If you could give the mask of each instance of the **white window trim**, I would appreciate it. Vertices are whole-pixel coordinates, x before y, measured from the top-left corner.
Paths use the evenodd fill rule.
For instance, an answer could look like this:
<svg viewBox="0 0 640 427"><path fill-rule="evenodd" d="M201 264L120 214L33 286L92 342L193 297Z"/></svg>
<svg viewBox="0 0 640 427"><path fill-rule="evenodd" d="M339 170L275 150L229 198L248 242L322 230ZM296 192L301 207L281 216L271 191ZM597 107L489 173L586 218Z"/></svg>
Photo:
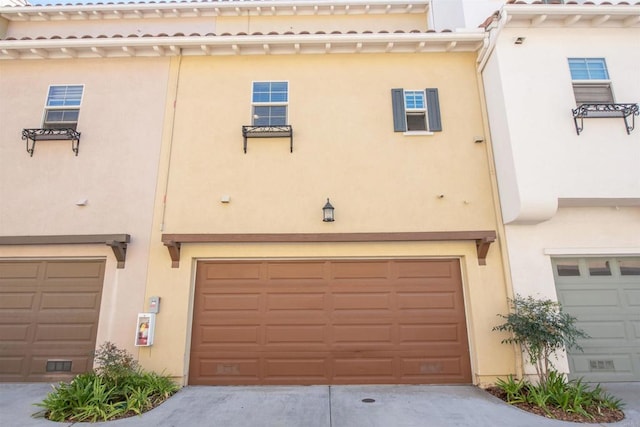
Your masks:
<svg viewBox="0 0 640 427"><path fill-rule="evenodd" d="M427 131L405 131L407 132L403 132L403 136L430 136L435 134L435 132Z"/></svg>
<svg viewBox="0 0 640 427"><path fill-rule="evenodd" d="M618 255L625 256L640 256L640 247L629 247L625 248L619 247L618 248L614 247L615 248L547 248L542 252L546 255L561 257L590 256L598 257L603 255L610 256Z"/></svg>

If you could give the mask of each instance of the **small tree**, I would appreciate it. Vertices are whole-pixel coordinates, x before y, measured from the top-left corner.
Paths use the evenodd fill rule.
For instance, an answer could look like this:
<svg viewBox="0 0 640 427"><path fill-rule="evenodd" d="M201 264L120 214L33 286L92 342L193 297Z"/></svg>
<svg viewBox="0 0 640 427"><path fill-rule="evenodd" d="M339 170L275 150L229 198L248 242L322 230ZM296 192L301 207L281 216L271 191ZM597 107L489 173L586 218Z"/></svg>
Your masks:
<svg viewBox="0 0 640 427"><path fill-rule="evenodd" d="M561 304L548 299L535 299L530 296L525 298L517 294L515 299L509 301L513 311L507 315L498 314L507 322L492 329L496 331L512 332L512 336L501 341L503 343L520 344L529 357L529 362L534 365L540 384L546 383L550 371L553 367L550 358L557 351L564 348L575 348L582 350L577 343L578 338L588 338L587 334L575 326L576 318L562 311Z"/></svg>

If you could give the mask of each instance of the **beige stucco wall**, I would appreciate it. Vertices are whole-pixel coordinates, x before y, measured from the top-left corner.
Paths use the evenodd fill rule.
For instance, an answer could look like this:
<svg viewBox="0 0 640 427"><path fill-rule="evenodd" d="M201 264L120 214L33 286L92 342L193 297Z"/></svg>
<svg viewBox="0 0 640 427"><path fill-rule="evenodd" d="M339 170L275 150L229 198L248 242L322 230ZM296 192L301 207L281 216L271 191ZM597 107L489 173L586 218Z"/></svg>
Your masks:
<svg viewBox="0 0 640 427"><path fill-rule="evenodd" d="M474 136L483 135L479 96L474 73L474 53L464 54L398 55L322 55L206 58L185 57L182 64L173 136L166 209L163 221L165 233L418 231L496 229L485 144L474 144ZM247 155L242 150L241 126L251 124L251 83L263 80L285 80L289 82L289 123L293 126L294 148L289 154L289 139L249 139ZM408 136L393 132L390 89L397 87L410 89L439 88L444 131L428 136ZM327 197L331 198L338 220L331 225L318 220ZM220 203L222 195L230 196L230 204Z"/></svg>
<svg viewBox="0 0 640 427"><path fill-rule="evenodd" d="M107 260L97 340L98 344L108 339L137 354L133 346L136 314L142 310L147 271L147 264L164 113L169 59L156 59L18 61L0 61L0 232L1 236L44 235L131 234L131 241L127 250L126 268L118 270L112 250L107 245L27 246L0 246L0 258L16 258L99 257ZM78 157L71 151L71 141L37 141L33 158L25 151L25 141L20 140L22 128L41 128L48 87L54 84L85 84L78 126L81 136ZM87 199L87 206L77 206L76 201Z"/></svg>
<svg viewBox="0 0 640 427"><path fill-rule="evenodd" d="M163 233L321 233L486 230L498 230L486 144L473 141L484 132L473 54L442 54L422 55L350 55L248 56L213 58L176 58L172 63L172 89L176 94L175 118L171 104L168 109L159 182L157 203L152 242L159 242ZM498 320L495 314L507 312L507 291L499 241L491 245L486 267L478 264L475 242L464 242L209 244L183 244L179 268L172 268L167 249L156 243L151 249L147 296L156 295L162 298L154 346L140 350L140 361L149 369L164 370L184 382L187 378L193 298L195 262L199 259L382 257L461 258L474 380L480 384L516 370L513 348L499 344L501 337L490 329ZM289 82L289 122L294 128L294 150L289 154L289 139L249 139L247 153L243 154L241 126L251 123L251 82L283 79ZM392 132L391 87L408 89L439 88L444 132L411 137ZM323 224L320 211L328 196L336 209L336 222ZM223 195L230 195L230 204L220 203Z"/></svg>

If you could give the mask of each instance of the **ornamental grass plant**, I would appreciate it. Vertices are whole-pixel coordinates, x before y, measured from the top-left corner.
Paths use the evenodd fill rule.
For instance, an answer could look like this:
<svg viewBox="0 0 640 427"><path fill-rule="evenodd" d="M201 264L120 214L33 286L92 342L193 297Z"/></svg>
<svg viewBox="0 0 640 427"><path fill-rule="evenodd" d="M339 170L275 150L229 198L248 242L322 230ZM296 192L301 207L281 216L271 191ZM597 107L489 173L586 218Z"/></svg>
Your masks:
<svg viewBox="0 0 640 427"><path fill-rule="evenodd" d="M62 382L55 386L43 401L36 404L46 410L45 417L51 421L66 422L89 422L104 421L141 414L159 405L177 391L179 387L167 376L145 371L139 367L132 355L107 341L96 351L95 358L97 366L96 370L78 375L69 383Z"/></svg>

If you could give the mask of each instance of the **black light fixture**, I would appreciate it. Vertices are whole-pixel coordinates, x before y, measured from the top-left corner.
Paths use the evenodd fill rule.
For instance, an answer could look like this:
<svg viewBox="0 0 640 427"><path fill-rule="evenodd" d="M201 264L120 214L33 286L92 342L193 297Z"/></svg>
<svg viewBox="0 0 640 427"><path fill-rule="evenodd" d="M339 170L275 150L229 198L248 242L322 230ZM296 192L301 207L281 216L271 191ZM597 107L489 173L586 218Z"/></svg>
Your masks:
<svg viewBox="0 0 640 427"><path fill-rule="evenodd" d="M327 197L327 201L323 208L322 207L323 213L323 221L326 222L332 222L335 220L334 215L334 208L331 204L328 197Z"/></svg>

